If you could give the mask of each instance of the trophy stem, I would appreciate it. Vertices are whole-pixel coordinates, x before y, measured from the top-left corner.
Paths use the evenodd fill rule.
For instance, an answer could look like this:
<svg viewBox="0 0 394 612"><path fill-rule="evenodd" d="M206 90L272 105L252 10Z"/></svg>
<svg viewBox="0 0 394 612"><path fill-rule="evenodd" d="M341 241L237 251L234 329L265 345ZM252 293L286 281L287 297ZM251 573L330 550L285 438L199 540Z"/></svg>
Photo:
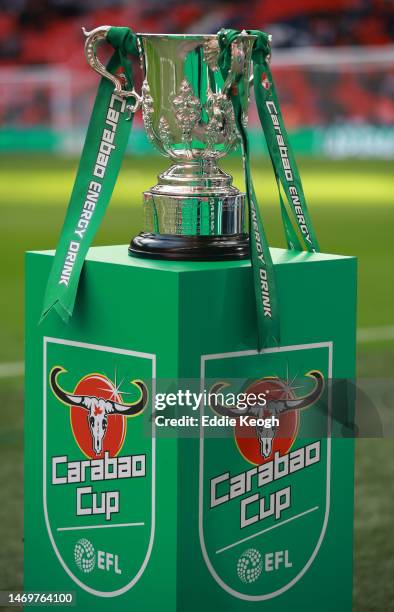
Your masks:
<svg viewBox="0 0 394 612"><path fill-rule="evenodd" d="M218 166L215 158L176 162L167 171L160 175L158 184L144 193L145 230L132 240L129 249L130 255L147 258L185 260L221 260L244 259L249 256L248 236L245 230L245 195L232 185L232 177L224 172Z"/></svg>

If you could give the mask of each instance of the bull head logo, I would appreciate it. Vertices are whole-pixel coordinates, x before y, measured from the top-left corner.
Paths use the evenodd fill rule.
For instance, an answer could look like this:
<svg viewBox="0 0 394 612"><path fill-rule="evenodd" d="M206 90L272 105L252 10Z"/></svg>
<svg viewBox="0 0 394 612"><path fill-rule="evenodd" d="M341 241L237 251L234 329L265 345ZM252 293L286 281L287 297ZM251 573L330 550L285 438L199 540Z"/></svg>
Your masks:
<svg viewBox="0 0 394 612"><path fill-rule="evenodd" d="M135 385L140 391L140 398L132 403L124 404L94 396L86 395L79 395L68 393L61 388L57 381L59 374L67 371L60 366L56 366L51 370L50 377L50 383L54 394L60 401L69 406L78 407L86 410L88 423L92 438L92 443L93 449L96 455L100 455L102 451L103 442L108 426L108 417L112 415L135 416L142 412L147 404L148 396L148 391L144 382L140 380L134 380L131 384Z"/></svg>
<svg viewBox="0 0 394 612"><path fill-rule="evenodd" d="M252 416L258 419L274 416L279 417L286 412L308 408L318 401L322 394L324 386L324 379L321 373L317 371L311 371L305 375L314 379L315 383L314 389L310 393L303 397L295 398L267 399L266 405L249 405L244 408L240 408L232 406L221 405L215 398L217 394L221 393L224 387L228 386L227 383L220 382L215 384L211 389L211 400L210 405L213 410L221 416ZM259 442L261 456L266 459L272 454L273 446L273 442L278 432L278 427L273 424L270 429L258 424L256 426L256 435Z"/></svg>

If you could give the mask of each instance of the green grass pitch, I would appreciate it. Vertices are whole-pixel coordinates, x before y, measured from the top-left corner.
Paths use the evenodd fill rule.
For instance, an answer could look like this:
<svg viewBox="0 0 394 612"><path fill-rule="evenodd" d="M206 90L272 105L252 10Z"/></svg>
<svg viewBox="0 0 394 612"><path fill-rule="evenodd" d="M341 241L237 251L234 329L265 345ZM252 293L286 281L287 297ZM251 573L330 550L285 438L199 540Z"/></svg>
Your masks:
<svg viewBox="0 0 394 612"><path fill-rule="evenodd" d="M394 325L393 299L394 295L393 269L394 185L392 162L364 160L331 162L305 159L299 163L305 191L322 250L326 252L356 255L359 259L359 303L358 322L360 327ZM55 248L72 185L77 160L35 155L28 157L3 157L0 162L1 268L0 316L1 320L0 363L23 360L23 254L25 250ZM358 440L357 446L355 541L355 612L380 612L394 610L394 528L393 514L394 482L392 474L394 444L391 439L381 440ZM22 505L23 399L21 379L0 379L3 413L0 430L0 487L2 499L0 506L0 532L2 545L0 555L0 589L18 589L22 583ZM126 159L108 212L96 239L95 244L127 243L143 226L141 191L156 183L156 174L166 168L167 162L162 157ZM268 161L263 159L254 162L255 185L270 241L273 246L284 246L274 180ZM391 377L394 364L394 341L359 345L359 376ZM235 184L242 189L241 160L232 157L222 167L233 174Z"/></svg>

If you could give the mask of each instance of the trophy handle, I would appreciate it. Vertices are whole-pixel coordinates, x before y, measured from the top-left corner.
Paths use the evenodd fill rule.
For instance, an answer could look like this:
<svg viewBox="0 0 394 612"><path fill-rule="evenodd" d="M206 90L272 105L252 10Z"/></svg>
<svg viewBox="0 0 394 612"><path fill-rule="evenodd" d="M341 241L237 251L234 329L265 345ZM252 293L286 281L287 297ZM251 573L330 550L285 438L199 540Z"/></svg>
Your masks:
<svg viewBox="0 0 394 612"><path fill-rule="evenodd" d="M245 63L245 52L242 41L243 36L247 35L246 31L242 31L238 37L232 42L231 47L231 64L225 81L223 86L222 93L226 95L236 80L242 73L244 69Z"/></svg>
<svg viewBox="0 0 394 612"><path fill-rule="evenodd" d="M134 90L136 89L128 90L124 89L122 82L117 76L110 73L97 57L96 52L98 45L105 41L111 26L106 25L95 28L91 31L87 31L84 27L82 28L83 32L86 37L85 46L85 55L88 63L94 70L114 84L114 91L117 96L127 98L132 96L135 100L134 105L128 105L128 109L131 113L135 113L140 108L142 101L142 97Z"/></svg>
<svg viewBox="0 0 394 612"><path fill-rule="evenodd" d="M249 79L249 86L251 89L254 85L254 78L253 74L252 74ZM269 65L271 61L271 53L270 53L266 56L266 60ZM272 44L272 36L270 33L268 36L269 43Z"/></svg>

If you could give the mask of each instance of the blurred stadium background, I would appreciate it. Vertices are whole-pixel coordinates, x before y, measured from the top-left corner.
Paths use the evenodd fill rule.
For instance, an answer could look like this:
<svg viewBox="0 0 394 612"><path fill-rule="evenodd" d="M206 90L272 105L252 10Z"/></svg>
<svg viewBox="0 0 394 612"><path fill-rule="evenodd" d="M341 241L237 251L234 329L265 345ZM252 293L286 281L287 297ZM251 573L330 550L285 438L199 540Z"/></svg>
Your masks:
<svg viewBox="0 0 394 612"><path fill-rule="evenodd" d="M140 3L130 0L0 0L0 164L1 206L0 379L4 414L0 428L0 538L0 589L20 589L23 579L22 466L23 444L23 251L55 247L64 215L97 84L97 76L85 65L81 27L90 29L103 24L128 25L137 31L213 33L222 27L261 28L273 34L272 66L284 115L298 159L305 189L323 251L359 256L358 374L363 377L391 378L394 361L393 263L394 53L394 4L392 0L266 0L248 2L149 0ZM371 440L357 440L354 610L362 612L394 610L393 442L389 439ZM142 227L141 191L155 183L156 174L167 166L166 160L155 155L146 139L138 115L120 179L95 244L124 243ZM249 119L257 190L272 245L283 247L275 187L262 136L258 128L256 111L252 108ZM236 185L242 187L241 162L236 154L223 165L233 173Z"/></svg>

